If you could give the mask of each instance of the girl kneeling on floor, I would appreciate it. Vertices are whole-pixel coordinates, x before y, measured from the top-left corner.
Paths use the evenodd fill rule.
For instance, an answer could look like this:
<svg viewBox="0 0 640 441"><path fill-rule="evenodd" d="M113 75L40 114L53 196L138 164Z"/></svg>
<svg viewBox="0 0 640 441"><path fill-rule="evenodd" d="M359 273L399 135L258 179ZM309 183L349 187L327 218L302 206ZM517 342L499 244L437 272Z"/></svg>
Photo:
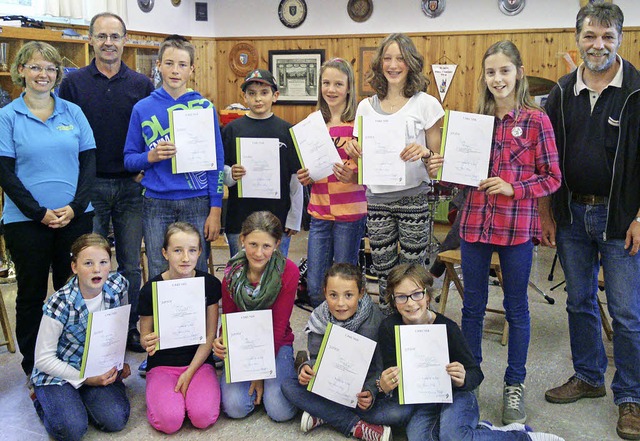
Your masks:
<svg viewBox="0 0 640 441"><path fill-rule="evenodd" d="M257 211L248 216L242 225L240 236L242 250L230 259L225 269L222 290L222 309L225 314L243 311L272 309L275 353L276 357L276 378L272 379L248 381L229 384L222 380L221 386L223 410L231 418L242 418L250 414L263 401L268 417L278 422L290 420L295 416L297 409L282 394L281 385L286 379L295 378L293 347L294 333L289 325L299 280L299 271L295 263L283 256L278 247L283 235L283 229L277 217L268 211ZM226 355L226 347L222 337L214 339L213 349L216 356L224 359ZM224 369L221 378L225 378Z"/></svg>
<svg viewBox="0 0 640 441"><path fill-rule="evenodd" d="M150 423L155 429L168 434L176 432L182 427L186 413L194 427L203 429L213 425L218 419L220 408L220 388L214 365L211 349L218 321L218 302L221 297L221 282L212 275L196 269L199 256L202 252L200 233L192 224L184 222L175 222L168 227L164 237L162 253L169 266L168 270L154 277L146 283L140 291L139 306L141 337L141 343L148 353L147 363L146 388L147 416ZM207 340L203 344L156 350L156 345L160 340L154 329L152 287L154 282L187 278L204 276L206 311L206 332Z"/></svg>
<svg viewBox="0 0 640 441"><path fill-rule="evenodd" d="M66 284L46 301L35 347L35 364L31 378L35 393L34 406L49 435L56 440L80 440L86 433L89 421L98 429L108 432L121 431L129 419L130 406L122 380L130 375L130 368L126 363L120 372L114 367L102 375L86 378L81 377L80 372L85 342L89 313L119 307L127 294L128 281L118 273L111 273L111 249L109 244L101 235L91 233L80 236L71 246L71 268L74 274Z"/></svg>
<svg viewBox="0 0 640 441"><path fill-rule="evenodd" d="M352 435L357 438L372 440L385 440L390 438L391 430L386 424L396 424L395 420L385 419L383 414L372 412L377 391L376 382L381 366L380 353L376 350L370 365L362 390L357 396L358 404L355 409L339 404L308 391L306 388L315 373L313 369L328 323L350 330L370 339L376 341L378 336L378 329L383 317L381 312L364 290L364 284L361 271L354 265L339 262L330 267L324 278L323 287L325 299L312 313L305 329L308 337L308 348L311 359L303 364L299 369L298 379L291 379L283 383L282 389L285 396L300 409L304 411L301 422L301 430L305 433L320 425L327 423L347 436Z"/></svg>
<svg viewBox="0 0 640 441"><path fill-rule="evenodd" d="M449 404L426 404L414 405L415 411L407 428L407 436L409 440L430 441L442 440L459 441L563 441L558 437L551 434L526 432L531 429L517 422L503 427L495 427L488 423L479 423L479 412L477 400L473 392L480 384L484 377L458 325L450 319L429 309L432 299L432 289L433 279L426 269L419 265L403 264L392 269L387 280L387 300L395 312L384 320L380 326L378 342L382 354L384 369L379 380L380 390L388 396L396 395L399 373L396 360L396 343L394 326L401 325L445 324L450 362L445 368L451 378L453 393L453 402Z"/></svg>

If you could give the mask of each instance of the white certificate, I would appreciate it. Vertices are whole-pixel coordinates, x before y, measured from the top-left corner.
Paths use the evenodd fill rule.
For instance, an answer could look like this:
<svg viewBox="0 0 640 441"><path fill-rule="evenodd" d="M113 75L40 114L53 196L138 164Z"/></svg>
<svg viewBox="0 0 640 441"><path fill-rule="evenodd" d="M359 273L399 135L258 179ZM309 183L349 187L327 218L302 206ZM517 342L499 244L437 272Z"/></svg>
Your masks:
<svg viewBox="0 0 640 441"><path fill-rule="evenodd" d="M176 154L172 159L172 170L173 174L182 173L215 170L217 166L214 115L213 107L176 110L171 113L170 127L171 131L171 137L176 147Z"/></svg>
<svg viewBox="0 0 640 441"><path fill-rule="evenodd" d="M320 111L316 111L290 129L296 150L303 168L308 168L310 177L315 181L325 178L333 174L333 164L343 162L330 135Z"/></svg>
<svg viewBox="0 0 640 441"><path fill-rule="evenodd" d="M205 281L204 277L188 278L153 282L152 286L154 318L154 329L159 339L156 349L165 349L206 343L206 310Z"/></svg>
<svg viewBox="0 0 640 441"><path fill-rule="evenodd" d="M132 305L126 305L115 308L96 312L89 314L85 343L80 372L81 379L105 374L115 366L118 371L123 368L128 330L129 315Z"/></svg>
<svg viewBox="0 0 640 441"><path fill-rule="evenodd" d="M433 324L431 325L395 325L395 331L397 364L400 370L400 375L398 389L400 404L443 403L452 403L452 387L451 378L446 371L446 366L449 362L449 353L447 341L446 324Z"/></svg>
<svg viewBox="0 0 640 441"><path fill-rule="evenodd" d="M477 187L480 181L487 178L492 144L495 117L491 116L447 110L445 116L441 148L441 153L444 157L443 166L439 173L438 179L447 182Z"/></svg>
<svg viewBox="0 0 640 441"><path fill-rule="evenodd" d="M406 146L405 133L405 121L398 118L370 115L372 116L361 116L359 123L359 138L362 151L362 155L359 161L359 166L362 171L362 179L360 184L369 185L379 185L402 186L406 184L406 166L404 161L400 158L400 154Z"/></svg>
<svg viewBox="0 0 640 441"><path fill-rule="evenodd" d="M276 199L280 199L280 163L279 140L276 138L237 138L236 142L237 152L237 162L245 168L246 173L238 182L238 197L243 198L253 198Z"/></svg>
<svg viewBox="0 0 640 441"><path fill-rule="evenodd" d="M338 326L333 326L330 322L327 326L318 357L314 366L315 375L307 387L309 391L342 405L353 408L357 406L357 394L361 392L376 346L376 342L361 335Z"/></svg>
<svg viewBox="0 0 640 441"><path fill-rule="evenodd" d="M227 314L222 314L222 322L223 340L227 350L227 354L225 358L225 377L227 383L231 383L276 378L276 368L274 342L272 314L272 310L259 310L257 311L249 311Z"/></svg>

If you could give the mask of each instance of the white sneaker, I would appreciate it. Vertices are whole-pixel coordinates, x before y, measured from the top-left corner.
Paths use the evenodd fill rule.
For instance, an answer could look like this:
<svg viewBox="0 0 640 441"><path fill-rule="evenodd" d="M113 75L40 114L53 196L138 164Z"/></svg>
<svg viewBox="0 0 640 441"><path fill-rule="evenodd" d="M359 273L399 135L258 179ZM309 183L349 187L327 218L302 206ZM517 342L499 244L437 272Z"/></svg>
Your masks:
<svg viewBox="0 0 640 441"><path fill-rule="evenodd" d="M533 441L565 441L564 439L558 436L551 434L539 432L532 432L527 434L530 438Z"/></svg>
<svg viewBox="0 0 640 441"><path fill-rule="evenodd" d="M301 418L301 426L300 424L301 431L305 433L321 425L325 424L325 421L319 418L315 417L311 415L305 411Z"/></svg>

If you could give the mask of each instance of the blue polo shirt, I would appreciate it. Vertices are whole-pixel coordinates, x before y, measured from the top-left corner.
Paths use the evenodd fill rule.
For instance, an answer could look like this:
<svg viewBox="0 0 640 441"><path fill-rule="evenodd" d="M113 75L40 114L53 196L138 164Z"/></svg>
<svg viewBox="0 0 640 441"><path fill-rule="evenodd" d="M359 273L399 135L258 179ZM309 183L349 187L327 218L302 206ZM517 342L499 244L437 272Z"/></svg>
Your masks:
<svg viewBox="0 0 640 441"><path fill-rule="evenodd" d="M0 155L15 159L15 173L19 180L41 206L53 209L63 207L72 202L76 194L79 172L79 154L84 151L96 148L91 128L80 108L76 105L56 97L53 114L44 122L33 115L25 105L24 94L0 110ZM33 220L24 215L7 195L3 212L3 222L9 223ZM93 211L93 207L89 204L85 212Z"/></svg>
<svg viewBox="0 0 640 441"><path fill-rule="evenodd" d="M80 106L91 126L96 142L96 175L101 178L117 178L130 177L136 174L125 170L123 153L129 122L133 107L140 100L150 95L154 88L151 80L144 75L132 70L122 63L119 72L109 79L97 69L94 58L89 65L67 74L60 85L59 96Z"/></svg>

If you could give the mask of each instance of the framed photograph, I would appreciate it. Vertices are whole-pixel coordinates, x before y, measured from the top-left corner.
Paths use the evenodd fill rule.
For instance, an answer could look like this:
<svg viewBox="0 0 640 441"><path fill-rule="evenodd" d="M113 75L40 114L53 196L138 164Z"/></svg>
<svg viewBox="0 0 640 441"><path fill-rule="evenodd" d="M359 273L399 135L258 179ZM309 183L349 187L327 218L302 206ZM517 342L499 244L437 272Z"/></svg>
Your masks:
<svg viewBox="0 0 640 441"><path fill-rule="evenodd" d="M278 102L284 104L303 104L316 105L319 88L319 74L321 65L324 60L325 50L269 50L269 68L275 78L278 85L280 94Z"/></svg>
<svg viewBox="0 0 640 441"><path fill-rule="evenodd" d="M358 94L361 96L371 96L375 94L375 92L367 82L365 81L366 75L370 70L371 62L373 59L377 50L377 47L360 47L359 67L359 71L357 83L358 87Z"/></svg>

